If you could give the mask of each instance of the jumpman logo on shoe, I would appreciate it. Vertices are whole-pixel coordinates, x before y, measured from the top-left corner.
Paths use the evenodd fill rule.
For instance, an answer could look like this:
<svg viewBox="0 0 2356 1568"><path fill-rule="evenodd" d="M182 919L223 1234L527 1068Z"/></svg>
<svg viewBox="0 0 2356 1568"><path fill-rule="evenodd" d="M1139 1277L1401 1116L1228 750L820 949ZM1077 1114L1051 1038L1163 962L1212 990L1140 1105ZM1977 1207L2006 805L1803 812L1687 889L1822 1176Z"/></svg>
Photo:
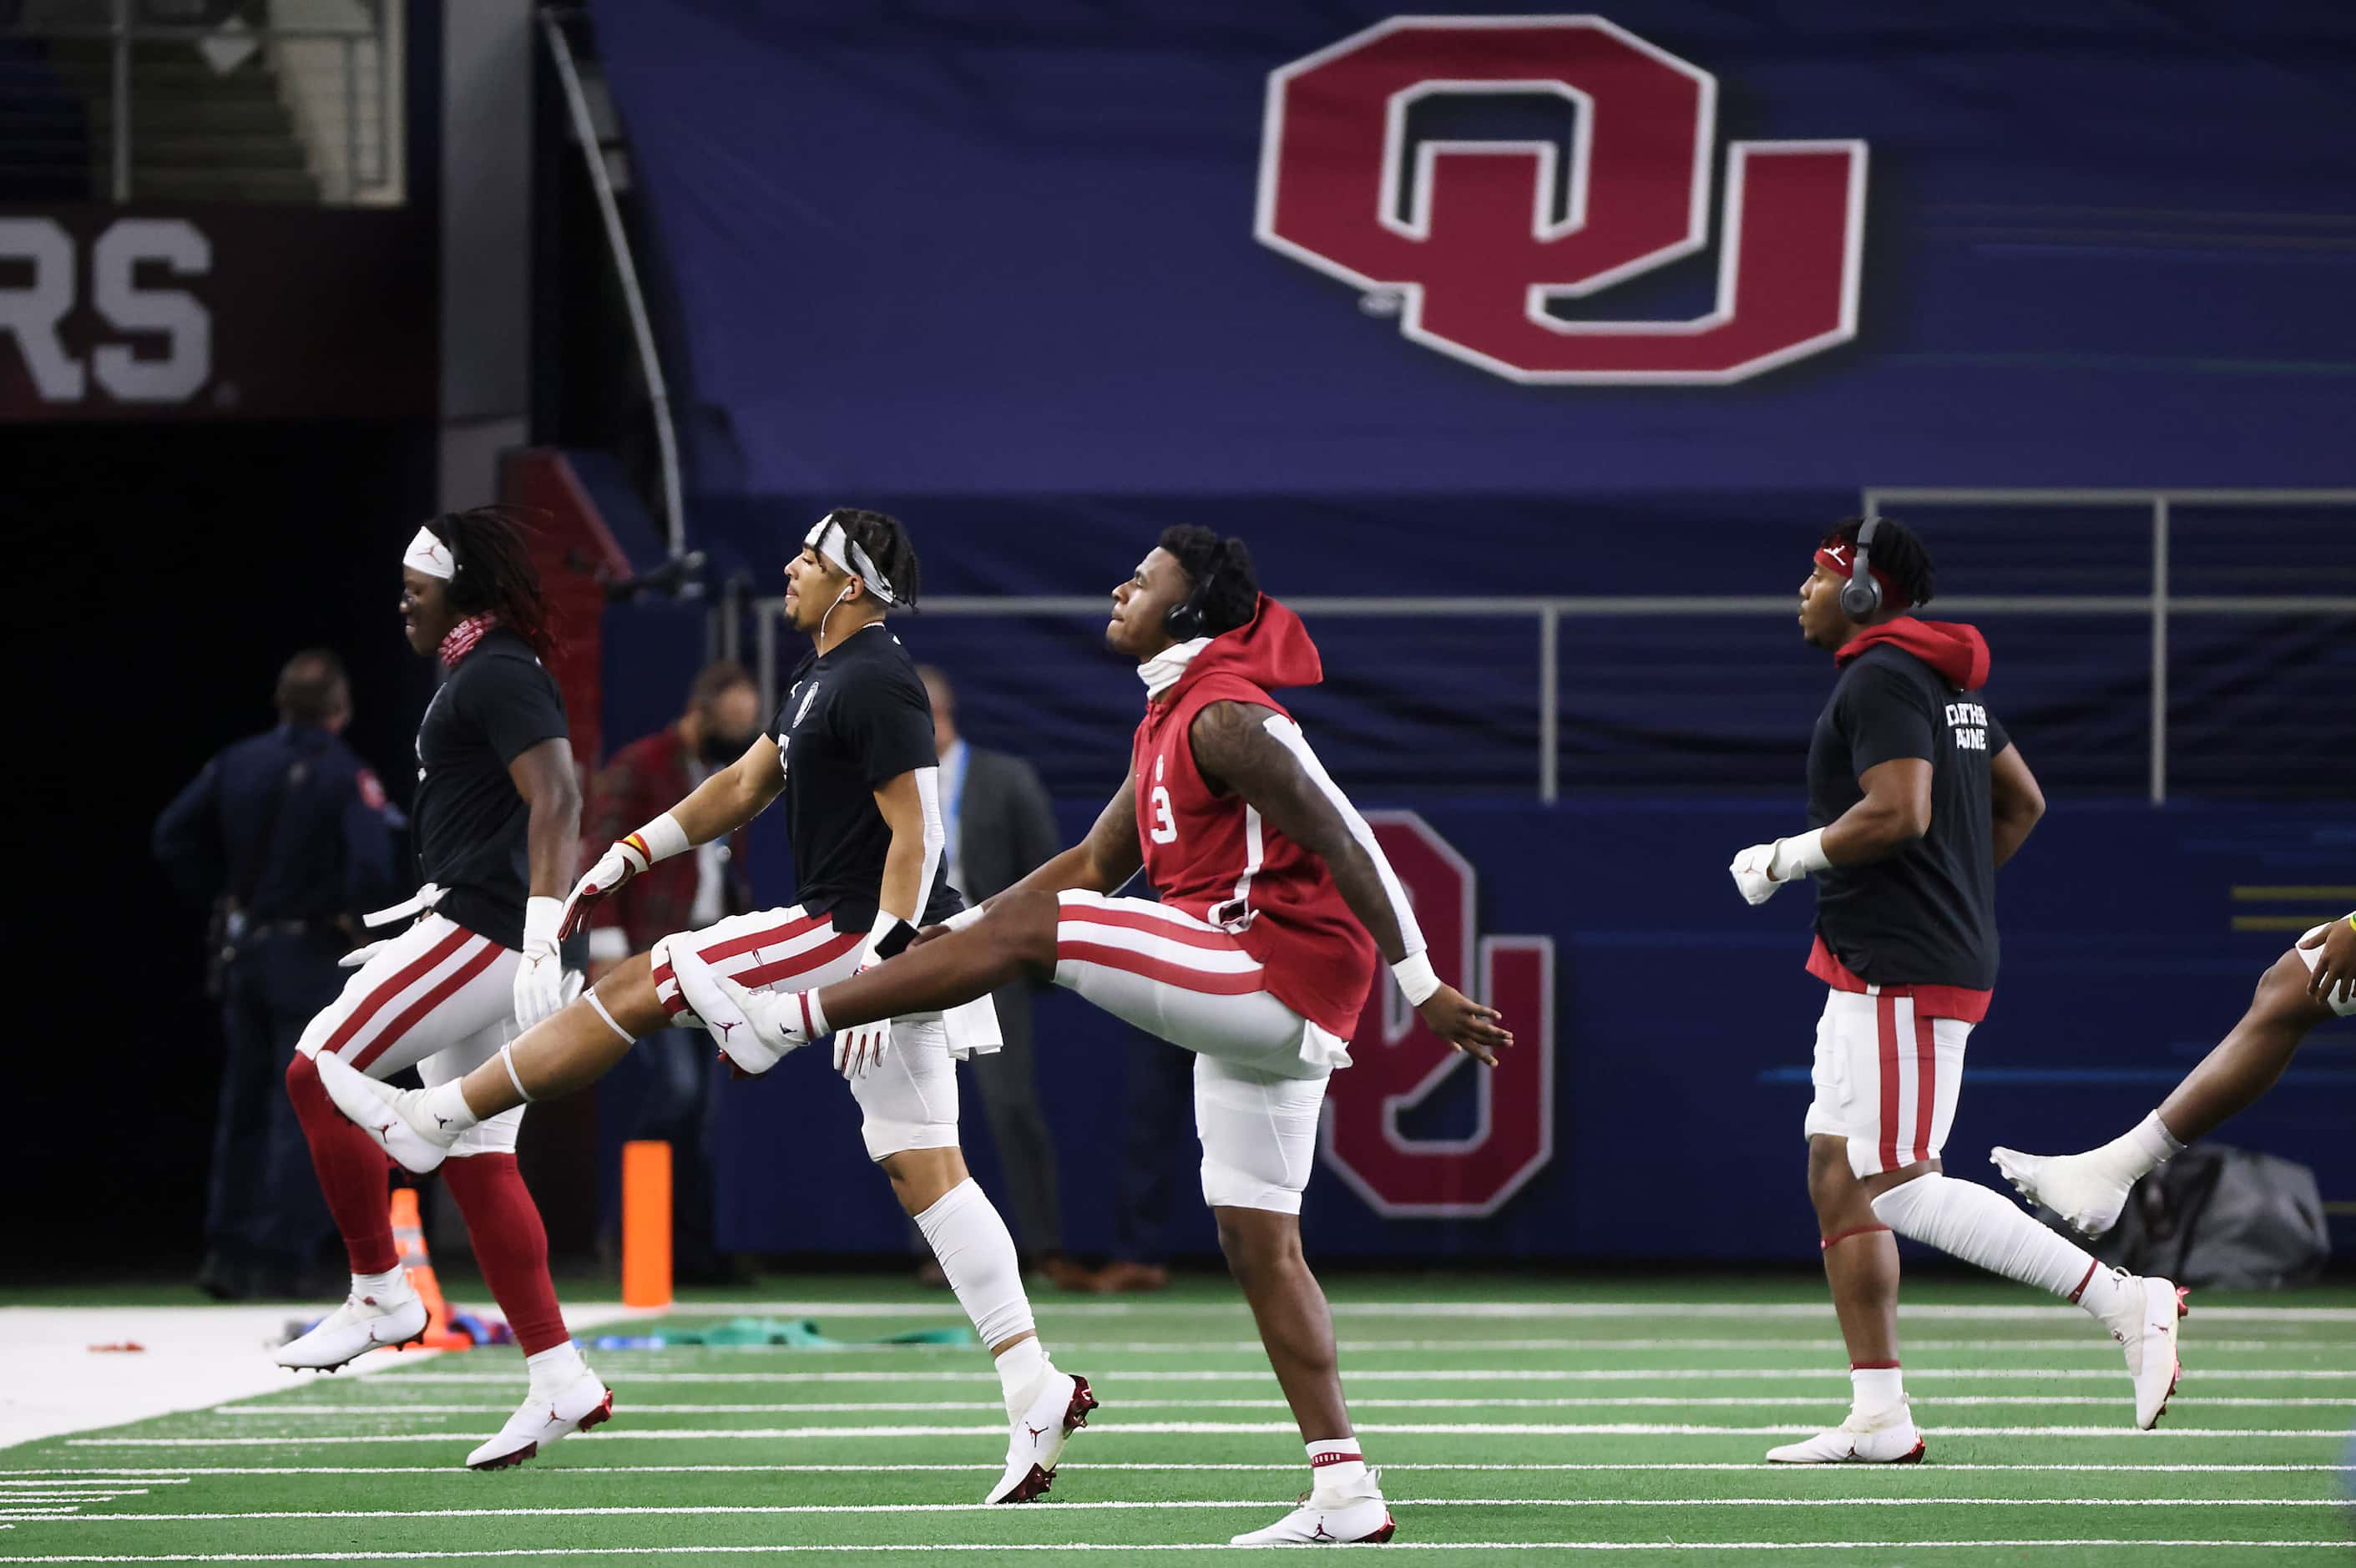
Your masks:
<svg viewBox="0 0 2356 1568"><path fill-rule="evenodd" d="M448 1119L441 1116L437 1113L435 1117L438 1128L446 1128Z"/></svg>
<svg viewBox="0 0 2356 1568"><path fill-rule="evenodd" d="M722 1021L718 1026L722 1032L724 1039L741 1021Z"/></svg>
<svg viewBox="0 0 2356 1568"><path fill-rule="evenodd" d="M1324 1521L1321 1517L1317 1523L1315 1530L1311 1539L1331 1541L1338 1539L1330 1534L1326 1530Z"/></svg>
<svg viewBox="0 0 2356 1568"><path fill-rule="evenodd" d="M1045 1426L1032 1426L1026 1422L1025 1428L1031 1435L1035 1444L1049 1428Z"/></svg>

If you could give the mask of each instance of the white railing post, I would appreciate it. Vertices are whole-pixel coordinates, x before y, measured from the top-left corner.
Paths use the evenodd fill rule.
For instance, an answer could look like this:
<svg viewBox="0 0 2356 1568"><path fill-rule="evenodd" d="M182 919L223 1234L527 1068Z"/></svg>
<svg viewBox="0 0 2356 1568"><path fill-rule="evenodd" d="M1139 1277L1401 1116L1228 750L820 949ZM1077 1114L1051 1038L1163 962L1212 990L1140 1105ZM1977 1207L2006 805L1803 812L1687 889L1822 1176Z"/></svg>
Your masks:
<svg viewBox="0 0 2356 1568"><path fill-rule="evenodd" d="M1543 803L1556 803L1558 794L1558 662L1560 609L1550 604L1539 612L1540 662L1539 695L1540 708L1539 738L1540 746L1539 797Z"/></svg>
<svg viewBox="0 0 2356 1568"><path fill-rule="evenodd" d="M2169 497L2163 494L2153 497L2153 553L2151 599L2151 724L2148 796L2154 804L2164 803L2167 793L2168 712L2169 695L2168 645L2169 606L2169 538L2170 505Z"/></svg>

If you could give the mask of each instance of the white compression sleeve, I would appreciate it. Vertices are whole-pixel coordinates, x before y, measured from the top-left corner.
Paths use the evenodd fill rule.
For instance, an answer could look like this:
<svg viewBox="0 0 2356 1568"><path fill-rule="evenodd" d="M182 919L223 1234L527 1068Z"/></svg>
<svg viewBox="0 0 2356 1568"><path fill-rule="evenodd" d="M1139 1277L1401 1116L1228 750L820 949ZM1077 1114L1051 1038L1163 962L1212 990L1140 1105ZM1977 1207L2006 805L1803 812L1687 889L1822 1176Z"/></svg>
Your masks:
<svg viewBox="0 0 2356 1568"><path fill-rule="evenodd" d="M1937 1174L1921 1176L1888 1190L1870 1200L1874 1214L1896 1232L2010 1279L2040 1288L2101 1316L2113 1299L2112 1277L2091 1255L1988 1187Z"/></svg>
<svg viewBox="0 0 2356 1568"><path fill-rule="evenodd" d="M978 1184L969 1176L914 1218L960 1304L965 1308L985 1347L994 1347L1034 1328L1034 1318L1023 1287L1016 1249L1004 1221Z"/></svg>
<svg viewBox="0 0 2356 1568"><path fill-rule="evenodd" d="M1331 778L1297 725L1282 714L1271 714L1262 726L1291 753L1318 789L1336 809L1374 865L1401 934L1404 954L1409 959L1424 951L1428 944L1415 918L1412 905L1368 823Z"/></svg>
<svg viewBox="0 0 2356 1568"><path fill-rule="evenodd" d="M915 908L905 913L905 918L913 926L920 926L945 853L946 832L940 809L937 766L913 769L921 805L923 860Z"/></svg>

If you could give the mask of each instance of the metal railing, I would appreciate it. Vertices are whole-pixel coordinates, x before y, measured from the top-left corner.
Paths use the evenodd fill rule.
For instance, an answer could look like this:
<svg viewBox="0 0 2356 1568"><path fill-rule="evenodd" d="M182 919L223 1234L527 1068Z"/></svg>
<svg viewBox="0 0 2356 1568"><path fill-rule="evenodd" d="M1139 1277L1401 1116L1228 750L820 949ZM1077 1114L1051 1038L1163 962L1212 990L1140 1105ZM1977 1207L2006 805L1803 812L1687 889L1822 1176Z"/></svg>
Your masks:
<svg viewBox="0 0 2356 1568"><path fill-rule="evenodd" d="M2052 593L1940 596L1940 613L2135 616L2150 620L2152 698L2148 789L2154 803L2167 800L2168 623L2177 616L2356 616L2356 595L2177 595L2170 593L2169 564L2172 508L2197 504L2262 508L2291 506L2356 508L2356 490L2018 490L1873 487L1863 493L1865 505L1882 510L1920 506L2148 506L2152 518L2149 591L2125 595ZM1304 617L1439 618L1528 620L1535 622L1537 664L1536 795L1549 804L1558 799L1561 754L1559 637L1565 619L1791 616L1795 603L1793 593L1764 595L1492 596L1408 599L1365 596L1287 596L1285 603ZM1098 596L932 596L922 603L925 616L1073 618L1100 624L1109 601ZM755 663L765 713L776 710L780 596L754 599Z"/></svg>
<svg viewBox="0 0 2356 1568"><path fill-rule="evenodd" d="M80 199L221 199L329 205L397 206L405 200L403 6L390 0L24 0L0 31L0 42L38 43L42 55L10 58L5 92L25 128L0 154L0 178L16 188ZM55 113L38 113L44 97Z"/></svg>

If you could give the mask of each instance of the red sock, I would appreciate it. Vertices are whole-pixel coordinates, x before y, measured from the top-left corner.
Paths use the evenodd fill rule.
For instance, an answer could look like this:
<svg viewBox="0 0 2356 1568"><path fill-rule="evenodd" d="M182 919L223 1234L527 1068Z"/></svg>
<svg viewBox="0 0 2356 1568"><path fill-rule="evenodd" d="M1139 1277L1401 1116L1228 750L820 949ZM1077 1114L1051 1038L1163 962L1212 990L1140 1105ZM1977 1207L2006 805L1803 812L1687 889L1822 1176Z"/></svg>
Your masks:
<svg viewBox="0 0 2356 1568"><path fill-rule="evenodd" d="M456 1200L466 1225L477 1265L507 1319L524 1355L529 1356L565 1342L568 1337L548 1268L548 1245L542 1219L520 1175L514 1154L484 1154L446 1159L441 1167L444 1182Z"/></svg>
<svg viewBox="0 0 2356 1568"><path fill-rule="evenodd" d="M399 1261L390 1219L387 1180L388 1158L369 1135L339 1112L323 1086L312 1057L297 1051L286 1073L287 1090L308 1144L323 1195L346 1244L351 1271L359 1274L380 1274L395 1269Z"/></svg>

